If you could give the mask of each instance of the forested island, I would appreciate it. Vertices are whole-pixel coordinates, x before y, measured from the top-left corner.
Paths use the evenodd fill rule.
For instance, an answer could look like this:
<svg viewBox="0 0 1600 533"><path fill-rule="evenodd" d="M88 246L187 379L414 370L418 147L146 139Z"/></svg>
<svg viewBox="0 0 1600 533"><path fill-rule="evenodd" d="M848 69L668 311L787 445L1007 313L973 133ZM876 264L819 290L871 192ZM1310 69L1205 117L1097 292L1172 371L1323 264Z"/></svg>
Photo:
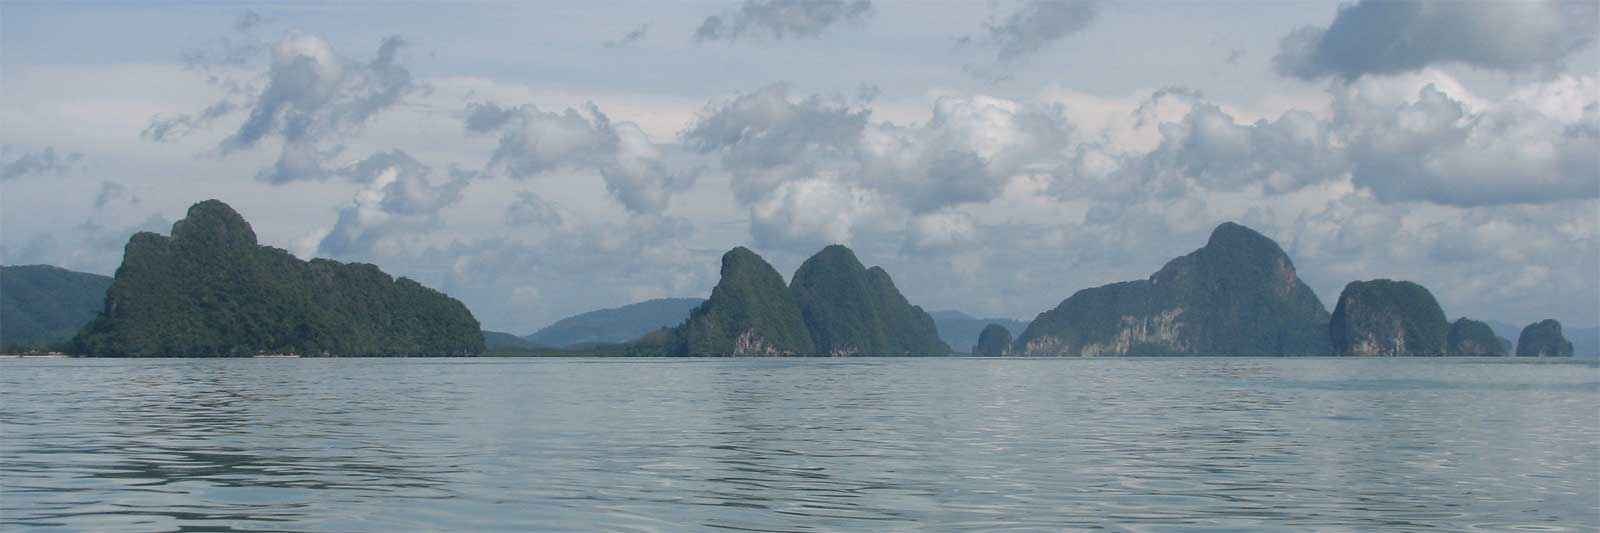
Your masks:
<svg viewBox="0 0 1600 533"><path fill-rule="evenodd" d="M127 244L123 260L104 299L104 309L67 345L72 354L107 356L247 356L267 354L370 356L429 355L447 356L478 355L485 347L478 322L463 303L406 278L393 278L370 264L349 264L319 259L303 261L284 250L257 244L254 230L235 210L220 201L210 200L193 205L167 236L146 232L135 234Z"/></svg>
<svg viewBox="0 0 1600 533"><path fill-rule="evenodd" d="M8 353L60 352L93 356L470 356L488 352L503 355L721 356L935 356L956 354L936 318L906 299L884 268L866 266L843 245L827 246L805 261L788 280L749 248L737 247L722 255L718 282L707 298L660 299L572 316L526 337L481 330L478 321L462 302L406 278L393 278L374 265L298 259L284 250L258 244L254 230L235 210L218 200L196 203L166 236L142 231L130 238L114 278L38 265L0 267L0 349ZM1274 240L1231 221L1218 226L1203 247L1168 263L1148 278L1080 290L1030 322L996 320L974 333L981 321L959 312L943 312L944 323L976 337L969 353L982 356L1205 355L1487 356L1570 357L1576 351L1556 320L1541 320L1524 328L1516 343L1497 335L1489 323L1462 317L1451 323L1429 289L1411 281L1380 279L1348 283L1331 313L1297 274L1292 261ZM1022 328L1015 339L1006 325Z"/></svg>

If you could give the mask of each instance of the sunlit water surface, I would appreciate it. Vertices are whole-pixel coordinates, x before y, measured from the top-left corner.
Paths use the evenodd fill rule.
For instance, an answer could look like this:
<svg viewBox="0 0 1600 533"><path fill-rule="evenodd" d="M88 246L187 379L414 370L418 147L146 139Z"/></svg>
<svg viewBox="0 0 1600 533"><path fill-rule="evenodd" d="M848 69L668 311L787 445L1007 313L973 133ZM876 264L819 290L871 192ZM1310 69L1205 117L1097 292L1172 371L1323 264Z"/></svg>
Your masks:
<svg viewBox="0 0 1600 533"><path fill-rule="evenodd" d="M0 529L136 530L211 529L281 531L554 529L662 530L1167 529L1593 529L1600 526L1600 370L1592 360L1561 363L1506 360L1205 358L1199 359L817 359L147 360L0 360Z"/></svg>

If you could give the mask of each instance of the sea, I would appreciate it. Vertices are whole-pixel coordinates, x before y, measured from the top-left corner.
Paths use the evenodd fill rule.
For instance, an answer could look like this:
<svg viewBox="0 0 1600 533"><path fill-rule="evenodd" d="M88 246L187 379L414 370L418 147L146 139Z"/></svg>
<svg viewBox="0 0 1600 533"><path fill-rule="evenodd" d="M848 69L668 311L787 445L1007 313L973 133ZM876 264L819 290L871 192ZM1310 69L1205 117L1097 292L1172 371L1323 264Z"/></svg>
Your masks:
<svg viewBox="0 0 1600 533"><path fill-rule="evenodd" d="M602 530L615 531L1306 530L1593 531L1600 528L1600 367L1594 359L1286 358L847 358L605 359L597 358L361 359L0 359L0 529L51 531L383 531Z"/></svg>

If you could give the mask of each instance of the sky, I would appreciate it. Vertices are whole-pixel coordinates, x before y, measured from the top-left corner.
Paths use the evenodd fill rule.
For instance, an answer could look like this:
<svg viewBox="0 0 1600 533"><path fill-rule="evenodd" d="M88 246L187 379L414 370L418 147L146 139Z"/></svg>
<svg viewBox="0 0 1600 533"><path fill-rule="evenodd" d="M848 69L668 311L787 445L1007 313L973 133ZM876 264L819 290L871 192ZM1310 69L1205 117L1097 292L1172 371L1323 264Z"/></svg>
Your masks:
<svg viewBox="0 0 1600 533"><path fill-rule="evenodd" d="M1236 220L1278 241L1330 311L1347 282L1377 278L1410 279L1429 287L1448 315L1524 324L1547 317L1581 328L1600 323L1600 2L1231 2L746 0L718 2L356 3L0 3L0 264L42 263L110 275L135 231L167 232L193 202L225 200L249 220L262 242L301 256L371 263L457 296L488 329L525 334L567 315L659 297L706 296L717 281L718 257L732 246L750 246L787 276L807 257L829 243L847 244L866 264L886 267L909 300L927 309L1030 319L1083 288L1149 276L1169 260L1200 247L1217 224Z"/></svg>

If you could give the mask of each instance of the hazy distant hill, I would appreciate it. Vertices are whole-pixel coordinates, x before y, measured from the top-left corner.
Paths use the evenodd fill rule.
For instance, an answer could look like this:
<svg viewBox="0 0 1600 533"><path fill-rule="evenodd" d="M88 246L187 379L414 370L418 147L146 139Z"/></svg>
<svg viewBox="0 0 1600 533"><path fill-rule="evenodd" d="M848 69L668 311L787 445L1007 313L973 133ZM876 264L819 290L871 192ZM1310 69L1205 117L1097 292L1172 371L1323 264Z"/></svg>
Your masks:
<svg viewBox="0 0 1600 533"><path fill-rule="evenodd" d="M990 324L997 324L1005 328L1014 335L1025 330L1029 322L1008 318L978 318L958 310L942 310L930 312L942 340L956 351L964 353L976 345L983 329Z"/></svg>
<svg viewBox="0 0 1600 533"><path fill-rule="evenodd" d="M1566 331L1566 335L1573 345L1575 357L1600 357L1600 326L1584 328L1573 328Z"/></svg>
<svg viewBox="0 0 1600 533"><path fill-rule="evenodd" d="M23 266L0 266L0 346L13 347L68 340L85 324L92 320L103 308L107 289L112 285L112 277L72 271L49 265L27 265Z"/></svg>
<svg viewBox="0 0 1600 533"><path fill-rule="evenodd" d="M591 311L563 319L523 338L537 345L552 347L563 347L577 344L616 343L631 341L660 328L678 326L689 316L690 311L705 300L697 298L666 298L649 300L620 307Z"/></svg>
<svg viewBox="0 0 1600 533"><path fill-rule="evenodd" d="M524 350L530 350L539 348L539 346L523 338L510 333L484 330L482 333L487 351Z"/></svg>

